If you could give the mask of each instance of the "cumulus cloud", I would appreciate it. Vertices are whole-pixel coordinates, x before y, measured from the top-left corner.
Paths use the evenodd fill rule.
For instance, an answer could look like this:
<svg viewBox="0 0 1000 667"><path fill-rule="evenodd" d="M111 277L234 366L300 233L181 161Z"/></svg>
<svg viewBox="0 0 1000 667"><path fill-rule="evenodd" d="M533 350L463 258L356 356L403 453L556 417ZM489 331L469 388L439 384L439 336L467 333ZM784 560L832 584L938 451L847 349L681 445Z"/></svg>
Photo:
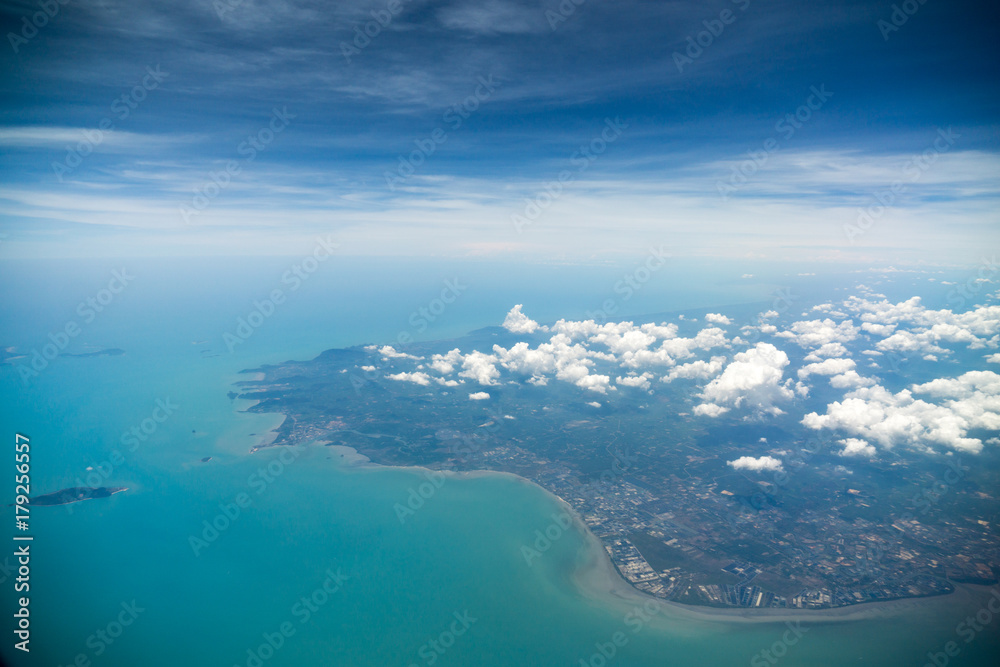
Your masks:
<svg viewBox="0 0 1000 667"><path fill-rule="evenodd" d="M452 373L457 365L461 364L462 356L461 352L457 347L443 355L437 354L433 355L431 363L429 364L432 369L444 375Z"/></svg>
<svg viewBox="0 0 1000 667"><path fill-rule="evenodd" d="M626 353L633 353L646 349L657 340L655 336L639 329L631 329L623 331L611 329L604 329L589 338L591 342L604 344L611 353L618 355Z"/></svg>
<svg viewBox="0 0 1000 667"><path fill-rule="evenodd" d="M505 349L498 345L494 345L493 350L502 366L508 370L516 373L537 376L554 372L556 368L556 347L552 344L544 344L532 350L526 342L519 342L509 349Z"/></svg>
<svg viewBox="0 0 1000 667"><path fill-rule="evenodd" d="M872 386L877 382L872 378L860 376L856 371L851 370L841 374L831 377L829 381L831 386L838 389L842 389Z"/></svg>
<svg viewBox="0 0 1000 667"><path fill-rule="evenodd" d="M727 465L737 470L747 470L759 472L762 471L783 471L782 461L776 458L769 456L762 456L758 458L744 456L735 460L727 462Z"/></svg>
<svg viewBox="0 0 1000 667"><path fill-rule="evenodd" d="M610 387L610 377L606 375L587 374L579 378L574 382L578 387L603 394L614 387Z"/></svg>
<svg viewBox="0 0 1000 667"><path fill-rule="evenodd" d="M483 385L494 385L499 377L499 372L495 365L497 358L492 355L488 355L478 351L474 351L465 356L462 362L462 371L459 375L476 381Z"/></svg>
<svg viewBox="0 0 1000 667"><path fill-rule="evenodd" d="M653 376L649 373L643 373L642 375L634 376L617 377L615 381L618 385L638 388L646 390L650 388L650 378Z"/></svg>
<svg viewBox="0 0 1000 667"><path fill-rule="evenodd" d="M706 351L719 347L728 347L729 343L724 331L717 327L709 327L700 331L692 338L674 337L663 340L658 348L648 349L627 350L621 353L620 358L621 365L630 368L647 368L651 366L674 366L679 359L685 359L695 356L696 352L700 350Z"/></svg>
<svg viewBox="0 0 1000 667"><path fill-rule="evenodd" d="M825 343L805 357L805 360L811 362L817 362L825 358L840 357L848 355L848 349L841 343L836 342L832 343Z"/></svg>
<svg viewBox="0 0 1000 667"><path fill-rule="evenodd" d="M419 385L426 386L430 384L431 380L430 376L422 372L402 372L400 373L387 375L386 377L391 380L398 381L408 381Z"/></svg>
<svg viewBox="0 0 1000 667"><path fill-rule="evenodd" d="M854 369L856 365L853 360L844 358L834 358L807 365L798 370L798 375L799 379L804 379L813 374L824 375L838 375Z"/></svg>
<svg viewBox="0 0 1000 667"><path fill-rule="evenodd" d="M862 330L877 336L885 337L893 333L897 325L895 324L880 324L866 321L861 324Z"/></svg>
<svg viewBox="0 0 1000 667"><path fill-rule="evenodd" d="M996 348L1000 339L1000 306L981 306L962 313L955 313L949 310L936 310L925 308L918 296L898 303L891 303L883 297L879 302L857 297L852 297L843 304L849 309L859 314L864 330L884 337L876 345L877 350L925 356L947 355L951 353L943 344L965 344L969 349ZM910 326L907 330L898 329L904 322Z"/></svg>
<svg viewBox="0 0 1000 667"><path fill-rule="evenodd" d="M880 385L859 388L847 394L844 400L827 405L826 414L809 413L801 421L808 428L841 430L888 448L900 444L931 452L934 445L977 454L983 447L982 440L967 435L972 429L1000 430L1000 375L986 371L973 371L956 378L934 380L893 394ZM914 393L942 399L939 405L914 397Z"/></svg>
<svg viewBox="0 0 1000 667"><path fill-rule="evenodd" d="M858 336L858 330L853 324L853 320L848 320L838 323L828 318L823 320L806 320L793 323L789 330L774 334L779 337L787 338L804 348L819 348L827 344L834 343L844 344L853 340Z"/></svg>
<svg viewBox="0 0 1000 667"><path fill-rule="evenodd" d="M482 391L480 392L475 392L470 394L469 397L470 400L486 400L490 398L490 394L486 392Z"/></svg>
<svg viewBox="0 0 1000 667"><path fill-rule="evenodd" d="M378 349L379 354L385 359L406 359L417 360L422 358L395 350L392 346L386 345ZM375 349L375 346L369 346L365 349Z"/></svg>
<svg viewBox="0 0 1000 667"><path fill-rule="evenodd" d="M847 457L858 457L865 456L870 458L876 455L876 449L866 441L858 438L848 438L837 441L845 447L839 453L840 456Z"/></svg>
<svg viewBox="0 0 1000 667"><path fill-rule="evenodd" d="M700 404L694 407L693 412L696 415L702 416L717 417L725 413L729 412L729 408L723 407L713 403L708 403L704 404Z"/></svg>
<svg viewBox="0 0 1000 667"><path fill-rule="evenodd" d="M698 414L716 416L724 412L707 406L713 405L717 408L745 408L758 413L781 414L775 403L793 398L793 392L790 388L791 379L782 382L784 369L789 363L787 355L770 343L758 343L755 347L737 354L721 374L706 386L700 396L705 403L694 410Z"/></svg>
<svg viewBox="0 0 1000 667"><path fill-rule="evenodd" d="M704 316L706 321L707 322L724 326L732 324L732 320L724 315L713 313L709 313Z"/></svg>
<svg viewBox="0 0 1000 667"><path fill-rule="evenodd" d="M711 357L709 362L701 360L677 366L671 369L669 373L660 379L664 382L671 382L676 379L706 379L716 376L722 369L726 358L721 356Z"/></svg>
<svg viewBox="0 0 1000 667"><path fill-rule="evenodd" d="M502 325L504 328L513 333L526 333L530 334L539 329L539 324L522 313L522 304L516 304L508 313Z"/></svg>

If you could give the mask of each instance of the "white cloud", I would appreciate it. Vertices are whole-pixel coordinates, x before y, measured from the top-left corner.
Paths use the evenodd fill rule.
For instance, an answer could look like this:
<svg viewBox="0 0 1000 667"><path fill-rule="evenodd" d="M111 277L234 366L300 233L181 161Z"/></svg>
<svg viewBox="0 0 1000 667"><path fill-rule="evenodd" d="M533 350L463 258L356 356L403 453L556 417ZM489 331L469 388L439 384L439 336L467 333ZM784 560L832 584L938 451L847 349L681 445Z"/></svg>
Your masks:
<svg viewBox="0 0 1000 667"><path fill-rule="evenodd" d="M1000 364L1000 353L994 353L996 354L986 355L985 358L988 363L995 363Z"/></svg>
<svg viewBox="0 0 1000 667"><path fill-rule="evenodd" d="M464 357L462 364L463 371L458 375L477 381L482 385L494 385L499 377L499 372L495 365L497 358L492 355L487 355L481 352L474 351Z"/></svg>
<svg viewBox="0 0 1000 667"><path fill-rule="evenodd" d="M848 349L842 344L838 342L824 344L805 357L805 361L816 362L826 358L848 356Z"/></svg>
<svg viewBox="0 0 1000 667"><path fill-rule="evenodd" d="M710 323L724 325L724 326L732 324L732 320L724 315L713 313L709 313L705 315L705 320Z"/></svg>
<svg viewBox="0 0 1000 667"><path fill-rule="evenodd" d="M430 384L431 378L426 373L420 372L402 372L400 373L387 375L386 377L391 380L398 381L408 381L419 385L426 386Z"/></svg>
<svg viewBox="0 0 1000 667"><path fill-rule="evenodd" d="M470 394L469 397L470 400L486 400L490 398L490 394L486 392L482 391L480 392L475 392Z"/></svg>
<svg viewBox="0 0 1000 667"><path fill-rule="evenodd" d="M702 330L693 338L671 338L664 340L658 348L622 352L620 359L623 366L631 368L640 368L652 366L673 366L678 359L685 359L694 356L696 350L708 350L718 347L728 347L729 343L723 330L717 327L709 327Z"/></svg>
<svg viewBox="0 0 1000 667"><path fill-rule="evenodd" d="M598 402L594 401L590 402L588 402L587 405L595 408L599 408L602 407L602 404Z"/></svg>
<svg viewBox="0 0 1000 667"><path fill-rule="evenodd" d="M430 367L442 374L446 375L452 373L456 365L460 364L462 357L461 351L456 347L444 355L436 354L432 356L432 360Z"/></svg>
<svg viewBox="0 0 1000 667"><path fill-rule="evenodd" d="M857 366L853 360L845 358L824 359L824 361L807 365L798 370L798 375L799 379L804 379L810 375L814 374L823 375L837 375L853 369Z"/></svg>
<svg viewBox="0 0 1000 667"><path fill-rule="evenodd" d="M793 398L793 392L788 386L792 380L782 383L784 368L790 363L785 353L769 343L758 343L754 348L737 354L721 375L707 385L700 396L706 403L722 407L746 408L758 413L781 414L775 403ZM696 414L722 414L706 406L700 411L696 410Z"/></svg>
<svg viewBox="0 0 1000 667"><path fill-rule="evenodd" d="M725 357L719 356L710 358L712 359L708 362L701 360L681 365L675 367L666 375L660 379L664 382L671 382L676 379L707 379L716 375L722 370L725 361Z"/></svg>
<svg viewBox="0 0 1000 667"><path fill-rule="evenodd" d="M411 359L416 360L422 358L398 351L391 346L387 345L377 349L384 359L390 359L394 358L399 359ZM376 346L370 346L366 349L372 349Z"/></svg>
<svg viewBox="0 0 1000 667"><path fill-rule="evenodd" d="M704 404L700 404L694 407L693 412L696 415L702 416L717 417L725 413L729 412L729 408L724 407L711 403Z"/></svg>
<svg viewBox="0 0 1000 667"><path fill-rule="evenodd" d="M898 325L894 324L879 324L866 321L861 323L861 329L866 332L883 337L890 335Z"/></svg>
<svg viewBox="0 0 1000 667"><path fill-rule="evenodd" d="M830 378L829 382L833 388L842 389L855 388L874 385L877 382L872 378L860 376L856 371L851 370L842 374L836 375Z"/></svg>
<svg viewBox="0 0 1000 667"><path fill-rule="evenodd" d="M1000 331L1000 306L981 306L962 313L955 313L949 310L935 310L924 307L919 296L894 304L883 298L880 302L852 297L843 303L849 309L859 314L865 330L886 337L875 345L878 350L925 356L949 355L951 351L940 346L944 343L965 344L969 349L996 348L998 335ZM904 322L911 324L911 330L899 330L895 328Z"/></svg>
<svg viewBox="0 0 1000 667"><path fill-rule="evenodd" d="M610 377L606 375L598 375L585 375L576 380L575 383L578 387L604 394L610 388Z"/></svg>
<svg viewBox="0 0 1000 667"><path fill-rule="evenodd" d="M618 376L615 381L618 385L631 387L635 387L646 390L650 388L650 379L653 375L649 373L643 373L642 375L636 376Z"/></svg>
<svg viewBox="0 0 1000 667"><path fill-rule="evenodd" d="M864 440L856 438L849 438L837 441L845 447L838 455L846 457L861 456L874 457L877 449Z"/></svg>
<svg viewBox="0 0 1000 667"><path fill-rule="evenodd" d="M859 388L846 395L844 400L827 405L826 415L808 413L801 422L812 429L839 429L886 447L902 444L929 451L934 445L977 454L983 447L982 440L967 436L971 429L1000 430L1000 375L986 371L973 371L956 378L936 380L893 394L880 385ZM913 397L914 392L945 400L940 405Z"/></svg>
<svg viewBox="0 0 1000 667"><path fill-rule="evenodd" d="M758 458L744 456L735 460L726 462L728 465L737 470L764 471L780 471L783 469L781 460L768 456L762 456Z"/></svg>
<svg viewBox="0 0 1000 667"><path fill-rule="evenodd" d="M837 323L828 318L823 320L809 320L794 322L789 331L778 332L776 336L790 339L803 348L818 348L830 343L848 343L857 337L858 331L851 320Z"/></svg>
<svg viewBox="0 0 1000 667"><path fill-rule="evenodd" d="M522 304L517 304L508 312L502 325L504 328L513 333L526 333L530 334L539 329L539 324L522 313Z"/></svg>
<svg viewBox="0 0 1000 667"><path fill-rule="evenodd" d="M502 366L508 370L519 374L536 375L541 375L554 372L556 368L556 362L555 347L551 344L544 344L535 349L530 349L526 342L518 342L508 350L494 344L493 350Z"/></svg>

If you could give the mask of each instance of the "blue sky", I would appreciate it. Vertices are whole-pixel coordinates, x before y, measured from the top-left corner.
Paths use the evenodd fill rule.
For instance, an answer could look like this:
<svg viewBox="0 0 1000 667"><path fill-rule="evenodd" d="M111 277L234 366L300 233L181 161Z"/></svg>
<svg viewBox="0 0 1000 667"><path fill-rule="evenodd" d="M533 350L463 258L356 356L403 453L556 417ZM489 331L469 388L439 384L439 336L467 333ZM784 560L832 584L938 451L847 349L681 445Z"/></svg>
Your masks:
<svg viewBox="0 0 1000 667"><path fill-rule="evenodd" d="M0 3L4 43L0 48L0 254L31 257L303 253L318 234L334 234L344 254L470 257L539 261L592 261L644 253L666 243L676 255L822 262L968 264L1000 243L997 10L982 3L914 0L904 8L891 2L790 2L755 0L676 2L510 0L317 2L233 0L214 2L33 1Z"/></svg>

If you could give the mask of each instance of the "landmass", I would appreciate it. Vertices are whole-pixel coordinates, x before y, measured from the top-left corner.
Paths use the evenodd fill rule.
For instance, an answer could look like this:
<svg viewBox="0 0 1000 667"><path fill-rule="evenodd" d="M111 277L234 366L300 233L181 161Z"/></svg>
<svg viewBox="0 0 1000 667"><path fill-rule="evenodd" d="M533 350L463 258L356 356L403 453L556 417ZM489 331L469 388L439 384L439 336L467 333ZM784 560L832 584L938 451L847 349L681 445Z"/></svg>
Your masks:
<svg viewBox="0 0 1000 667"><path fill-rule="evenodd" d="M117 493L127 491L128 487L71 487L62 490L30 498L29 503L33 506L49 506L69 504L91 499L105 498Z"/></svg>
<svg viewBox="0 0 1000 667"><path fill-rule="evenodd" d="M410 344L401 350L371 346L327 350L311 361L292 361L245 371L260 378L237 383L241 398L257 401L247 412L284 414L273 441L259 448L321 442L352 450L376 464L460 471L510 472L540 485L566 502L601 542L621 576L640 592L681 603L731 608L816 609L951 593L956 583L993 584L1000 570L996 530L997 464L971 466L955 457L962 483L944 486L948 467L900 452L848 470L833 437L805 433L797 419L780 416L764 421L726 416L707 420L693 415L693 385L678 382L625 396L625 389L599 396L568 383L498 382L484 388L472 382L426 381L426 363L457 348L464 352L548 341L548 336L515 334L493 326L454 340ZM782 449L786 469L780 474L749 476L725 464L761 441Z"/></svg>
<svg viewBox="0 0 1000 667"><path fill-rule="evenodd" d="M118 348L108 348L92 352L82 353L61 353L59 357L72 357L81 358L101 356L116 356L125 354L125 350Z"/></svg>

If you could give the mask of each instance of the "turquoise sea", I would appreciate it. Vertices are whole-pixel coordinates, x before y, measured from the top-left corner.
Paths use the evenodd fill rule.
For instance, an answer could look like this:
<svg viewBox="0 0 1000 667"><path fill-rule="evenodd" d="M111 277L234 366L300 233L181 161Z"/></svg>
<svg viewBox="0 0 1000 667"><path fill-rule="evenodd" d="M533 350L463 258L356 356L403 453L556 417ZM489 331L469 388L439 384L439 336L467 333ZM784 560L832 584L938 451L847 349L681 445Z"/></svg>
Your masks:
<svg viewBox="0 0 1000 667"><path fill-rule="evenodd" d="M426 479L420 470L354 468L329 447L301 447L296 458L275 450L247 453L277 422L275 416L243 414L245 405L226 397L241 370L293 358L309 358L327 348L373 342L390 343L404 332L421 339L446 338L499 322L515 302L538 321L583 316L611 298L622 315L765 301L803 267L751 267L755 280L740 279L747 266L700 268L675 263L657 273L627 300L613 286L645 257L617 265L504 267L480 261L437 262L338 260L320 266L293 292L280 279L296 258L31 262L0 262L0 346L39 350L71 321L81 327L66 349L74 354L121 347L123 356L58 357L25 382L14 366L0 366L0 440L7 443L4 505L14 499L14 433L30 436L32 494L46 493L93 479L130 490L110 498L30 510L30 654L15 650L15 531L13 508L4 507L0 532L3 630L0 656L12 665L402 666L754 665L925 665L929 653L942 665L992 665L1000 647L1000 618L965 643L955 626L984 607L989 590L967 591L879 619L796 625L694 620L674 611L635 609L635 603L579 586L575 576L595 557L584 534L570 528L529 568L519 550L561 510L558 501L534 486L501 476L448 478L403 526L392 508ZM245 342L228 351L222 337L276 287L287 296ZM88 322L77 305L98 294L122 268L134 278ZM445 280L459 280L461 295L423 327L412 315L441 295ZM137 446L122 436L135 427L145 437ZM941 652L950 640L961 648L954 658ZM191 536L206 540L194 553Z"/></svg>

